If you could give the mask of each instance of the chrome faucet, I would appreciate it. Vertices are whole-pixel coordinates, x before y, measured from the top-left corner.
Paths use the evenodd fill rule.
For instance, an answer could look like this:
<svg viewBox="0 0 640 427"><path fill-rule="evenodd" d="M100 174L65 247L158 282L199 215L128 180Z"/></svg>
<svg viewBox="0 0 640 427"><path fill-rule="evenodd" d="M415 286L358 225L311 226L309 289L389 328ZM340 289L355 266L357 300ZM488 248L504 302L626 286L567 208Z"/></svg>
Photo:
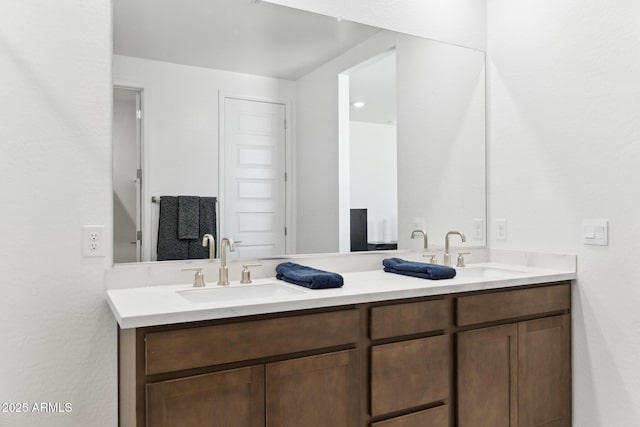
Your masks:
<svg viewBox="0 0 640 427"><path fill-rule="evenodd" d="M411 239L414 239L418 234L422 234L423 238L423 249L427 249L428 247L428 238L427 234L425 230L417 229L415 230L413 230L411 234Z"/></svg>
<svg viewBox="0 0 640 427"><path fill-rule="evenodd" d="M460 232L456 231L449 231L446 235L445 240L445 244L444 265L447 266L451 266L451 258L449 252L449 245L450 247L449 239L451 235L457 235L461 237L462 242L466 242L466 239L464 234Z"/></svg>
<svg viewBox="0 0 640 427"><path fill-rule="evenodd" d="M221 286L225 286L229 285L228 274L228 268L226 264L226 247L228 243L230 252L235 251L235 244L232 238L223 237L221 241L221 251L219 273L219 280L217 284Z"/></svg>
<svg viewBox="0 0 640 427"><path fill-rule="evenodd" d="M205 234L203 237L202 244L203 248L208 246L209 250L209 258L212 262L213 261L215 257L215 240L212 234Z"/></svg>

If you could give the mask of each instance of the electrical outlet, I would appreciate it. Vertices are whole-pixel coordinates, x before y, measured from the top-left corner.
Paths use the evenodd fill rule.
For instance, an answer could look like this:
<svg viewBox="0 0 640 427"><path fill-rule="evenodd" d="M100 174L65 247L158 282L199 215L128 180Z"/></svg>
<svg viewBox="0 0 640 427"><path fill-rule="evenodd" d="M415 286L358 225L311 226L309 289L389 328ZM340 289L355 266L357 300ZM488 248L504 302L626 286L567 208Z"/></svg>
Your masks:
<svg viewBox="0 0 640 427"><path fill-rule="evenodd" d="M82 229L82 249L84 257L105 257L105 227L102 225L85 225Z"/></svg>
<svg viewBox="0 0 640 427"><path fill-rule="evenodd" d="M507 239L507 220L505 219L498 219L495 221L496 229L496 240L501 241L506 241Z"/></svg>

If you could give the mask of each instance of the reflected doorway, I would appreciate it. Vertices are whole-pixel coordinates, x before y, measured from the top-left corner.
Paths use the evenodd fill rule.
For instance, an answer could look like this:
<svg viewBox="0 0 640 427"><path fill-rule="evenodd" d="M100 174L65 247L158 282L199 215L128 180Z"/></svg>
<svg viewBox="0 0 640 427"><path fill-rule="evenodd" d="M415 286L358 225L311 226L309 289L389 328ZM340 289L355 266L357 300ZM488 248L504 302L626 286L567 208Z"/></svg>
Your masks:
<svg viewBox="0 0 640 427"><path fill-rule="evenodd" d="M113 91L113 113L112 134L113 156L113 177L114 263L142 261L142 214L141 210L142 184L142 89L114 86Z"/></svg>
<svg viewBox="0 0 640 427"><path fill-rule="evenodd" d="M359 250L397 249L398 236L397 139L396 76L396 55L394 49L368 59L339 75L340 122L340 252Z"/></svg>
<svg viewBox="0 0 640 427"><path fill-rule="evenodd" d="M223 96L221 105L223 130L221 131L220 196L221 203L220 236L231 236L238 240L235 253L229 256L240 258L256 258L273 257L286 253L286 104L272 101Z"/></svg>

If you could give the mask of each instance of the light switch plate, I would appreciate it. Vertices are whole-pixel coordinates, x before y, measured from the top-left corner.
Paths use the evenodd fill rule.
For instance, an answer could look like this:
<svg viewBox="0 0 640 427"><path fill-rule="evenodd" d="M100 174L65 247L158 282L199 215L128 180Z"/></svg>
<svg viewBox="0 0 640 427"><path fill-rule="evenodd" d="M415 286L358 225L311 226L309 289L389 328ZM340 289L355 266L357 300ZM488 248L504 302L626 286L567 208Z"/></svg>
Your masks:
<svg viewBox="0 0 640 427"><path fill-rule="evenodd" d="M608 221L605 219L584 219L582 225L582 240L585 245L593 245L608 246Z"/></svg>

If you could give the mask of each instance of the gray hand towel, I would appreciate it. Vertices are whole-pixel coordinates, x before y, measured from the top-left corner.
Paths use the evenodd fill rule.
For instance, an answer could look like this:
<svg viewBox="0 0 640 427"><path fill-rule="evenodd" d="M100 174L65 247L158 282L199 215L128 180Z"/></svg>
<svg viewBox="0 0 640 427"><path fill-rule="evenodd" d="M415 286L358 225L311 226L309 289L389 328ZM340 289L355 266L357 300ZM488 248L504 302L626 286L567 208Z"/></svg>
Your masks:
<svg viewBox="0 0 640 427"><path fill-rule="evenodd" d="M200 237L199 232L199 221L200 213L199 215L200 197L194 196L178 196L178 237L181 239L197 239Z"/></svg>
<svg viewBox="0 0 640 427"><path fill-rule="evenodd" d="M190 242L189 249L189 259L205 259L209 257L209 247L202 247L202 239L205 234L212 234L217 245L216 214L216 197L200 197L199 204L199 238L195 241Z"/></svg>
<svg viewBox="0 0 640 427"><path fill-rule="evenodd" d="M177 197L169 196L161 196L157 248L157 257L158 261L188 259L189 240L182 240L178 238L178 201Z"/></svg>

